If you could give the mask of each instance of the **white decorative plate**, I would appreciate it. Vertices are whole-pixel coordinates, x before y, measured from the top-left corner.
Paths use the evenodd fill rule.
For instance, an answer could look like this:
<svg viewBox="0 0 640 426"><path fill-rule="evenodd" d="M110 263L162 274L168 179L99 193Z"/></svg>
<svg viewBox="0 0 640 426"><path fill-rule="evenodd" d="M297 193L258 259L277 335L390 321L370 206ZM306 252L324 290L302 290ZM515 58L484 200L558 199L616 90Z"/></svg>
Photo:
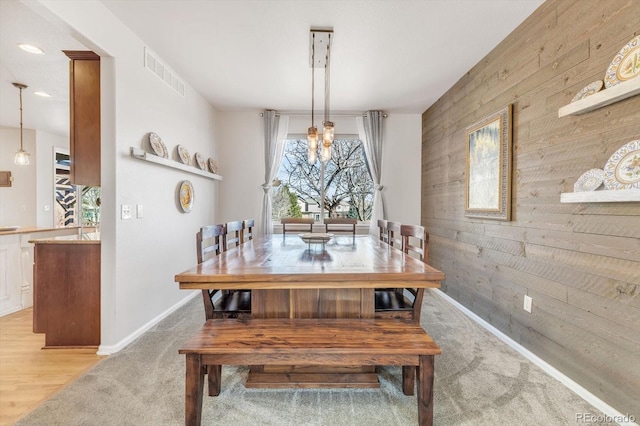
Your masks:
<svg viewBox="0 0 640 426"><path fill-rule="evenodd" d="M200 153L196 152L194 156L195 162L198 167L202 170L206 170L206 162L203 157Z"/></svg>
<svg viewBox="0 0 640 426"><path fill-rule="evenodd" d="M211 158L209 158L208 161L208 166L210 171L215 174L218 174L219 171L217 163Z"/></svg>
<svg viewBox="0 0 640 426"><path fill-rule="evenodd" d="M190 154L186 148L182 145L178 145L177 147L177 151L179 155L181 162L186 165L191 165L191 158Z"/></svg>
<svg viewBox="0 0 640 426"><path fill-rule="evenodd" d="M603 80L599 80L591 83L579 91L574 97L571 101L571 103L575 102L593 94L601 90L603 86Z"/></svg>
<svg viewBox="0 0 640 426"><path fill-rule="evenodd" d="M605 87L609 88L610 87L640 75L640 36L635 36L623 47L613 59L606 72L604 80Z"/></svg>
<svg viewBox="0 0 640 426"><path fill-rule="evenodd" d="M604 176L604 170L594 168L582 174L574 184L574 192L580 192L593 191L599 188L603 184Z"/></svg>
<svg viewBox="0 0 640 426"><path fill-rule="evenodd" d="M183 212L187 213L191 211L193 206L194 198L194 190L190 180L186 180L181 182L179 190L179 202L181 209L182 207Z"/></svg>
<svg viewBox="0 0 640 426"><path fill-rule="evenodd" d="M615 190L624 189L640 188L640 139L629 142L618 149L609 159L605 165L604 170L605 175L604 182L606 188Z"/></svg>
<svg viewBox="0 0 640 426"><path fill-rule="evenodd" d="M166 147L159 135L155 133L151 132L149 134L149 142L151 147L155 154L159 156L164 158L168 158L168 152Z"/></svg>

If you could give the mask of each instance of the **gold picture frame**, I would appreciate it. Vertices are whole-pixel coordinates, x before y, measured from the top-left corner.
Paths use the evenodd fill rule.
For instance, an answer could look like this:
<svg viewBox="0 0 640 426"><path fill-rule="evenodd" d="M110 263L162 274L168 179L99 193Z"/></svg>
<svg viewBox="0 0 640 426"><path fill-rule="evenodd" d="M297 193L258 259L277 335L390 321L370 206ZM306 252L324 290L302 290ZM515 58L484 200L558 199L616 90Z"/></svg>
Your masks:
<svg viewBox="0 0 640 426"><path fill-rule="evenodd" d="M11 175L11 171L0 171L0 187L11 187L13 179Z"/></svg>
<svg viewBox="0 0 640 426"><path fill-rule="evenodd" d="M510 104L504 108L488 116L466 129L465 217L508 221L511 220L512 118L512 105Z"/></svg>

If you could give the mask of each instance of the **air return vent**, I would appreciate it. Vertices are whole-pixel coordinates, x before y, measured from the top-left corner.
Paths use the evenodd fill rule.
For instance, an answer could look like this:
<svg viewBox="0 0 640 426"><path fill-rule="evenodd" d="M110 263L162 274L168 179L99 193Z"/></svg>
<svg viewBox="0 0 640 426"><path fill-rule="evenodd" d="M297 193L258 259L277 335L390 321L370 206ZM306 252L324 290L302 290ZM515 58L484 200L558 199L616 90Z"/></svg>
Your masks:
<svg viewBox="0 0 640 426"><path fill-rule="evenodd" d="M145 59L145 67L163 80L166 84L183 97L185 96L185 85L183 81L177 77L175 73L159 59L157 55L149 49L145 47L144 49Z"/></svg>

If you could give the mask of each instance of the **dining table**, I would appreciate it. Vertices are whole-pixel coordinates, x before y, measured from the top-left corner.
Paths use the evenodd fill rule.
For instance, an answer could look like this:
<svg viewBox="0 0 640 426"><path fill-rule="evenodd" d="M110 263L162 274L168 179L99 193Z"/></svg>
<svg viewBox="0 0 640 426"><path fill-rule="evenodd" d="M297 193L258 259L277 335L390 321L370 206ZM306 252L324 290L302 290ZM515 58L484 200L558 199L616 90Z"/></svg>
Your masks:
<svg viewBox="0 0 640 426"><path fill-rule="evenodd" d="M445 277L444 273L372 235L331 235L330 239L319 244L295 234L269 234L253 238L175 276L181 290L251 290L251 317L256 318L375 318L375 290L395 288L438 288ZM245 387L379 387L376 371L369 367L320 368L289 366L252 366Z"/></svg>

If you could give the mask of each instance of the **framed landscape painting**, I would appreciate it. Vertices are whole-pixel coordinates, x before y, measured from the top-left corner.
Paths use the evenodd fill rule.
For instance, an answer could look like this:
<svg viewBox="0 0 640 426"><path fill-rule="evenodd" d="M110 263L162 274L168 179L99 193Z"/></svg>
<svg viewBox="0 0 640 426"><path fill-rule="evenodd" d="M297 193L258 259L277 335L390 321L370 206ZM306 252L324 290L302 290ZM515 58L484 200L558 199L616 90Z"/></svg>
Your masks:
<svg viewBox="0 0 640 426"><path fill-rule="evenodd" d="M501 220L509 221L511 214L511 179L512 131L511 127L512 113L512 105L508 106L467 128L466 135L466 178L465 217Z"/></svg>

